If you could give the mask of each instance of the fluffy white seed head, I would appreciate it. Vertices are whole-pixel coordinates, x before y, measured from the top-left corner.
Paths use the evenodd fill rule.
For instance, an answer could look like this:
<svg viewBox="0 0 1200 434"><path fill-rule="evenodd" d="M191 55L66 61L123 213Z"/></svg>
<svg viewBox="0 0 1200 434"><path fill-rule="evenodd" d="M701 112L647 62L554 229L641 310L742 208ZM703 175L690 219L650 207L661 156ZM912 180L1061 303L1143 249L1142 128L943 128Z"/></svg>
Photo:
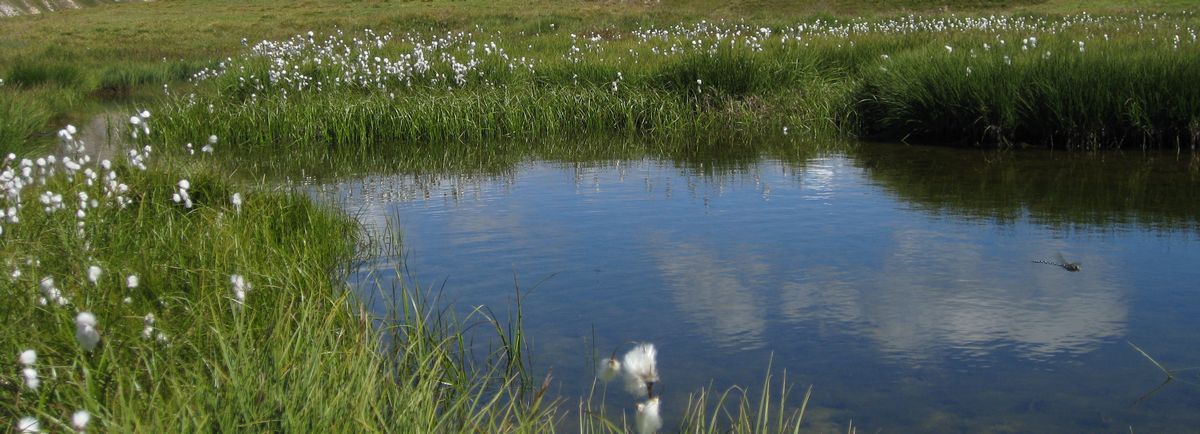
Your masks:
<svg viewBox="0 0 1200 434"><path fill-rule="evenodd" d="M639 434L649 434L658 431L663 425L659 409L661 404L658 397L648 399L646 402L637 404L636 424Z"/></svg>
<svg viewBox="0 0 1200 434"><path fill-rule="evenodd" d="M76 337L77 341L84 350L89 352L94 350L100 340L100 335L96 327L97 321L94 315L89 312L81 312L76 319Z"/></svg>
<svg viewBox="0 0 1200 434"><path fill-rule="evenodd" d="M21 352L19 356L19 360L22 365L26 366L30 366L36 363L37 357L36 351L32 349L28 349Z"/></svg>
<svg viewBox="0 0 1200 434"><path fill-rule="evenodd" d="M91 419L90 413L85 410L81 410L76 412L72 415L72 426L78 431L84 431Z"/></svg>
<svg viewBox="0 0 1200 434"><path fill-rule="evenodd" d="M36 370L30 367L22 369L22 376L24 377L27 387L32 390L36 390L40 384L40 380Z"/></svg>
<svg viewBox="0 0 1200 434"><path fill-rule="evenodd" d="M623 359L625 374L625 386L632 393L640 395L646 393L649 385L659 381L656 365L656 350L653 344L643 343L636 346L626 354Z"/></svg>
<svg viewBox="0 0 1200 434"><path fill-rule="evenodd" d="M252 285L241 275L235 274L230 276L230 280L232 287L235 292L239 291L244 292L252 289Z"/></svg>
<svg viewBox="0 0 1200 434"><path fill-rule="evenodd" d="M97 325L97 320L93 314L89 312L82 312L77 315L76 319L76 323L77 327L81 327L85 326L94 327Z"/></svg>
<svg viewBox="0 0 1200 434"><path fill-rule="evenodd" d="M621 372L621 363L616 358L610 357L601 360L598 370L598 378L604 382L608 382L615 378Z"/></svg>
<svg viewBox="0 0 1200 434"><path fill-rule="evenodd" d="M648 394L648 389L647 384L636 376L630 374L627 370L622 378L625 390L631 394L637 396L644 396Z"/></svg>
<svg viewBox="0 0 1200 434"><path fill-rule="evenodd" d="M102 275L102 271L100 267L93 265L89 266L87 274L88 274L88 279L91 283L96 284L101 276Z"/></svg>
<svg viewBox="0 0 1200 434"><path fill-rule="evenodd" d="M26 434L32 434L41 433L40 425L37 419L33 417L22 417L17 423L15 428L17 433Z"/></svg>
<svg viewBox="0 0 1200 434"><path fill-rule="evenodd" d="M137 275L129 275L126 279L126 285L128 289L137 288L139 284L140 280Z"/></svg>

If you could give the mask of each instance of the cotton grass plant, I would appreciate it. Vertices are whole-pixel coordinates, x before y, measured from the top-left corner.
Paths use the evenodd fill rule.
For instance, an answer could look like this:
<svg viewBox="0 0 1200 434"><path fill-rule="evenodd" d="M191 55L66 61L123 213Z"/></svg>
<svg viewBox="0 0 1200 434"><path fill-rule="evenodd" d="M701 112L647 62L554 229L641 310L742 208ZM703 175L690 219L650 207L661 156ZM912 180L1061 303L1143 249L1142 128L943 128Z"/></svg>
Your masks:
<svg viewBox="0 0 1200 434"><path fill-rule="evenodd" d="M14 424L5 429L36 431L42 429L143 432L272 430L385 431L507 431L548 425L551 406L517 398L515 379L466 366L449 328L380 328L341 282L354 255L359 232L349 218L298 195L235 183L196 156L148 155L146 129L140 129L140 140L125 158L101 163L76 155L43 156L44 165L12 157L4 163L2 205L6 210L0 262L9 270L0 281L5 299L0 312L27 332L0 334L0 348L16 356L18 367L0 372L0 387L11 399L0 400L0 418ZM88 191L87 216L77 219L72 205L48 206L37 199L47 192L69 198ZM171 199L185 189L193 206L189 208ZM404 333L385 339L392 329Z"/></svg>
<svg viewBox="0 0 1200 434"><path fill-rule="evenodd" d="M162 128L171 140L191 140L214 131L236 150L313 148L367 151L405 150L417 143L477 143L481 141L608 134L672 140L683 148L695 138L726 134L744 138L791 136L828 138L854 134L889 140L916 140L966 145L1191 147L1199 124L1190 90L1176 87L1192 82L1198 29L1191 14L1156 14L1095 16L1084 13L1065 16L904 16L887 19L813 20L764 24L723 20L619 26L606 32L507 34L478 26L471 30L313 32L251 44L242 54L196 74L186 96L164 106Z"/></svg>

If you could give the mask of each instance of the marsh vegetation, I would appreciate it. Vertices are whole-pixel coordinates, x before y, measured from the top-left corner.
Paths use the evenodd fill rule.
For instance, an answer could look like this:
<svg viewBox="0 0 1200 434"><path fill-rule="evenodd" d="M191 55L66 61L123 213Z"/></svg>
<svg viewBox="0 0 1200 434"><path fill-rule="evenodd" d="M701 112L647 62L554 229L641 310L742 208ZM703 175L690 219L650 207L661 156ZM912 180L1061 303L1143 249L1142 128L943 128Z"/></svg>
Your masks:
<svg viewBox="0 0 1200 434"><path fill-rule="evenodd" d="M1125 224L1166 233L1195 233L1195 146L1200 140L1200 20L1184 1L1141 11L1103 2L1088 14L1064 2L955 2L951 11L930 2L743 3L697 1L619 4L469 2L454 7L433 3L309 2L291 8L270 2L181 1L96 7L0 20L0 166L1 315L10 326L0 336L0 351L20 357L1 377L0 420L21 429L32 420L45 430L158 431L550 431L567 426L589 432L672 429L701 432L799 430L811 397L768 369L758 389L715 390L703 381L666 384L689 392L661 405L654 347L638 346L621 360L641 382L636 403L615 404L598 381L584 398L554 393L559 380L532 359L518 286L510 315L452 305L408 275L389 228L364 229L350 203L345 211L295 190L366 175L463 174L487 178L513 173L530 160L596 164L661 158L706 180L758 166L763 159L803 166L816 156L848 155L885 190L931 213L1003 222L1029 217L1053 227ZM1024 176L1017 148L1171 151L1173 157L1133 166L1104 159ZM985 158L900 159L860 139L999 149ZM81 140L74 125L105 118L106 154ZM945 171L909 170L942 163Z"/></svg>

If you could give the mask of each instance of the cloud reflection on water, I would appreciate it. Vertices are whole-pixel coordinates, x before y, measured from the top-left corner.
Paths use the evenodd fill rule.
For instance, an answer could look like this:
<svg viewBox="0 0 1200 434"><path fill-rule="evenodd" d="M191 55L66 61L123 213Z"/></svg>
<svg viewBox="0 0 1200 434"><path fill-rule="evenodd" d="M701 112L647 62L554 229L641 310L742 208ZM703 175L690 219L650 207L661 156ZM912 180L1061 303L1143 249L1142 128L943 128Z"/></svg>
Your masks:
<svg viewBox="0 0 1200 434"><path fill-rule="evenodd" d="M737 349L755 349L765 345L764 333L767 327L767 320L764 314L766 306L759 301L755 287L769 281L765 274L766 265L752 254L741 252L725 255L697 243L652 239L650 243L655 264L668 288L675 308L716 346Z"/></svg>
<svg viewBox="0 0 1200 434"><path fill-rule="evenodd" d="M1077 274L1012 258L1033 252L1049 254L1067 247L1052 239L1019 246L1022 251L1001 251L972 231L944 231L923 222L901 219L886 226L856 227L854 222L818 222L815 230L852 237L856 231L878 231L891 243L864 248L860 245L825 245L829 256L843 259L833 263L810 257L791 258L756 243L738 243L745 220L730 220L725 240L652 227L618 236L635 238L648 232L655 235L632 241L643 244L656 280L664 285L672 308L713 346L732 349L770 348L775 334L812 326L867 338L887 357L916 361L955 353L964 359L981 358L1005 348L1031 360L1084 353L1124 334L1127 312L1122 289L1101 257L1082 257L1086 271ZM562 167L533 165L513 174L498 177L444 176L384 176L337 184L338 197L370 227L383 228L399 206L416 207L446 223L441 228L453 249L496 249L502 243L505 249L528 250L542 256L572 248L561 243L543 246L545 238L562 238L572 226L553 220L587 214L586 209L613 206L603 195L630 198L653 196L653 202L630 202L622 206L661 206L661 201L672 202L675 210L701 201L706 215L712 199L744 188L766 201L762 185L772 185L772 204L820 199L823 213L848 211L835 209L841 202L824 203L833 193L872 191L862 170L841 157L812 160L804 168L767 160L741 174L744 178L698 176L647 161L618 164L612 167ZM535 195L551 195L536 200L565 208L557 214L517 208ZM543 184L557 180L576 183L570 190ZM673 195L673 185L687 186L687 195ZM849 255L867 254L858 262ZM644 222L613 222L634 226ZM534 226L542 236L531 236Z"/></svg>
<svg viewBox="0 0 1200 434"><path fill-rule="evenodd" d="M899 230L894 235L897 247L888 255L881 270L845 270L822 266L804 270L805 280L784 285L778 306L784 318L796 323L837 323L857 334L870 337L883 353L896 358L918 361L945 354L948 349L962 353L967 358L981 358L997 350L1010 347L1021 356L1039 360L1062 354L1081 354L1097 348L1102 342L1124 336L1127 308L1122 297L1123 290L1104 275L1105 266L1100 258L1090 258L1096 269L1087 273L1068 273L1061 269L1029 263L1027 275L998 270L981 252L981 247L967 240L925 230ZM1054 246L1030 247L1030 251L1055 251Z"/></svg>

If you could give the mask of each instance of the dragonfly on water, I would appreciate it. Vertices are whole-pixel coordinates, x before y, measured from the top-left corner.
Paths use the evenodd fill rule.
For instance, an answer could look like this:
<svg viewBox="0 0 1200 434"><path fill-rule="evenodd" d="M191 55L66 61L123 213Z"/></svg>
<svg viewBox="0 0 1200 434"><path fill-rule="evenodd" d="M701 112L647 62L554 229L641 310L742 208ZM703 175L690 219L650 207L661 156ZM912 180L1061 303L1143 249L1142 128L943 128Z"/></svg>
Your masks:
<svg viewBox="0 0 1200 434"><path fill-rule="evenodd" d="M1060 267L1070 272L1076 272L1081 271L1081 264L1077 262L1070 262L1065 259L1063 255L1059 251L1056 255L1057 262L1036 260L1031 262L1052 265Z"/></svg>

